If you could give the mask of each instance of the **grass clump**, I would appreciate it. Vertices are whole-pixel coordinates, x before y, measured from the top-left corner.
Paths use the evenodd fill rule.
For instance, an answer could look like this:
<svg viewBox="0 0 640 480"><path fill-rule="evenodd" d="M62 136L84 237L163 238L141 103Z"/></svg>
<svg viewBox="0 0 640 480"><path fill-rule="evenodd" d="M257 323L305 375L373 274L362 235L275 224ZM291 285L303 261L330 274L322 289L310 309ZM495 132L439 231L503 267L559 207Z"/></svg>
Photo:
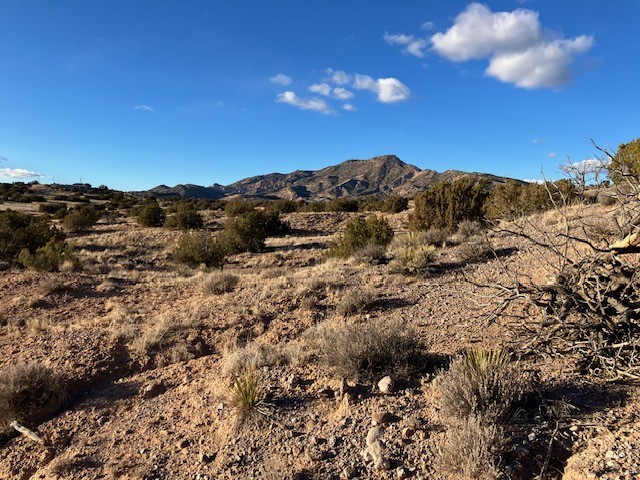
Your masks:
<svg viewBox="0 0 640 480"><path fill-rule="evenodd" d="M205 279L203 287L205 293L216 295L232 292L235 288L239 281L239 276L226 272L214 272Z"/></svg>
<svg viewBox="0 0 640 480"><path fill-rule="evenodd" d="M320 324L307 333L307 337L317 341L320 355L323 363L343 378L352 378L364 380L374 380L388 374L401 375L406 374L415 364L421 349L411 328L402 320L373 319L361 324L335 323L328 323Z"/></svg>
<svg viewBox="0 0 640 480"><path fill-rule="evenodd" d="M260 374L255 366L247 366L243 370L236 378L233 384L231 402L236 414L237 421L239 425L244 425L256 419L260 415L267 415L268 411L264 403L264 391Z"/></svg>
<svg viewBox="0 0 640 480"><path fill-rule="evenodd" d="M370 245L388 246L394 237L394 233L386 218L373 215L365 219L360 216L352 220L347 224L341 237L337 243L329 251L327 255L346 258L363 249Z"/></svg>
<svg viewBox="0 0 640 480"><path fill-rule="evenodd" d="M440 375L435 385L441 399L442 408L445 414L455 418L462 419L472 416L481 416L489 420L503 421L510 415L513 403L521 398L522 392L522 382L517 365L511 362L507 351L499 349L495 350L477 348L469 350L464 354L452 361L448 371Z"/></svg>
<svg viewBox="0 0 640 480"><path fill-rule="evenodd" d="M51 369L36 363L11 364L0 372L0 427L6 429L13 420L21 424L27 422L32 425L46 419L61 408L66 398L62 378Z"/></svg>
<svg viewBox="0 0 640 480"><path fill-rule="evenodd" d="M226 249L212 234L205 232L191 232L184 235L179 239L177 247L173 250L173 258L176 262L181 263L193 268L203 265L207 267L217 267L221 268L224 264L226 253Z"/></svg>
<svg viewBox="0 0 640 480"><path fill-rule="evenodd" d="M371 290L359 288L355 288L346 292L336 307L336 312L343 316L347 316L364 312L371 308L375 300L375 295Z"/></svg>
<svg viewBox="0 0 640 480"><path fill-rule="evenodd" d="M410 233L392 244L391 251L392 260L390 263L390 267L393 272L407 274L416 274L426 271L433 262L436 247L425 238L423 234Z"/></svg>

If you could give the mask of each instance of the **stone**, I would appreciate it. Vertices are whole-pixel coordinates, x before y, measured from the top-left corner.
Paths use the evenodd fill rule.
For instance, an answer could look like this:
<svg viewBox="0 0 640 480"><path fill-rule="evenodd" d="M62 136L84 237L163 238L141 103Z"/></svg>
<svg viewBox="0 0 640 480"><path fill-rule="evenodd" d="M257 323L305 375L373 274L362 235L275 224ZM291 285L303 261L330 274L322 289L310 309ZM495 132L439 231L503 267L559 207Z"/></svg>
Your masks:
<svg viewBox="0 0 640 480"><path fill-rule="evenodd" d="M369 446L380 439L384 431L381 427L380 427L375 426L370 428L367 434L366 441L366 445Z"/></svg>
<svg viewBox="0 0 640 480"><path fill-rule="evenodd" d="M383 456L383 445L380 441L376 441L367 447L369 451L374 459L374 460Z"/></svg>
<svg viewBox="0 0 640 480"><path fill-rule="evenodd" d="M307 456L310 460L318 462L319 461L325 460L327 457L327 453L324 449L316 447L312 447L307 450Z"/></svg>
<svg viewBox="0 0 640 480"><path fill-rule="evenodd" d="M161 381L152 381L147 384L141 389L141 396L146 399L153 398L166 392L167 388Z"/></svg>
<svg viewBox="0 0 640 480"><path fill-rule="evenodd" d="M187 448L190 444L190 442L188 439L184 438L177 443L177 445L178 449L182 450Z"/></svg>
<svg viewBox="0 0 640 480"><path fill-rule="evenodd" d="M385 411L386 412L374 412L372 415L372 423L374 426L377 425L381 425L387 423L391 420L392 416L390 413Z"/></svg>
<svg viewBox="0 0 640 480"><path fill-rule="evenodd" d="M412 437L415 433L415 429L411 427L406 427L404 428L403 428L401 433L403 438L407 439Z"/></svg>
<svg viewBox="0 0 640 480"><path fill-rule="evenodd" d="M387 471L391 469L391 464L389 460L385 457L381 456L374 461L374 468L377 470Z"/></svg>
<svg viewBox="0 0 640 480"><path fill-rule="evenodd" d="M369 463L374 461L374 458L372 454L369 449L370 448L365 448L362 452L362 456L365 463Z"/></svg>
<svg viewBox="0 0 640 480"><path fill-rule="evenodd" d="M385 376L385 377L381 379L378 383L378 387L381 393L386 394L392 393L393 392L395 387L395 383L391 377L389 376Z"/></svg>
<svg viewBox="0 0 640 480"><path fill-rule="evenodd" d="M330 448L334 448L338 445L339 441L337 437L334 435L332 435L328 437L327 442L327 446Z"/></svg>
<svg viewBox="0 0 640 480"><path fill-rule="evenodd" d="M395 471L395 475L397 479L402 480L407 479L409 475L408 471L403 467L398 467Z"/></svg>

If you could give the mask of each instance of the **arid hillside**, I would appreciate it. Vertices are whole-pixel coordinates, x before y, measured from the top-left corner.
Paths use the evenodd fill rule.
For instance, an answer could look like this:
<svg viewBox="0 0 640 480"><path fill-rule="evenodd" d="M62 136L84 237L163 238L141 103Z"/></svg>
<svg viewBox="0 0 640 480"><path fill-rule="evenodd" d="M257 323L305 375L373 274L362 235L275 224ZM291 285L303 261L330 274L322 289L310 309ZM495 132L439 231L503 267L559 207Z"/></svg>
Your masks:
<svg viewBox="0 0 640 480"><path fill-rule="evenodd" d="M634 371L617 380L600 364L585 361L581 341L565 349L548 330L568 335L531 303L533 295L517 286L553 284L558 258L546 245L572 237L567 255L577 259L586 252L585 241L604 246L618 235L613 218L615 208L594 203L481 226L468 221L453 232L432 229L420 234L408 233L410 211L377 214L388 221L394 237L388 248L366 247L349 256L327 255L337 241L346 239L356 217L368 218L370 214L342 212L292 212L279 216L291 227L286 234L268 238L261 251L229 254L222 268L177 264L176 247L186 233L176 229L140 226L130 215L105 215L94 226L67 234L67 242L75 247L76 262L50 273L5 264L0 274L0 393L1 436L0 479L310 479L379 478L630 479L640 477L638 413L640 406ZM219 210L203 210L204 229L218 236L232 219ZM12 419L36 433L35 440L7 425ZM16 401L17 385L28 381L32 390ZM619 256L624 265L637 265L634 255ZM65 394L51 407L51 391ZM36 204L22 204L22 210L37 213ZM34 410L17 411L18 400ZM2 210L20 205L5 201Z"/></svg>

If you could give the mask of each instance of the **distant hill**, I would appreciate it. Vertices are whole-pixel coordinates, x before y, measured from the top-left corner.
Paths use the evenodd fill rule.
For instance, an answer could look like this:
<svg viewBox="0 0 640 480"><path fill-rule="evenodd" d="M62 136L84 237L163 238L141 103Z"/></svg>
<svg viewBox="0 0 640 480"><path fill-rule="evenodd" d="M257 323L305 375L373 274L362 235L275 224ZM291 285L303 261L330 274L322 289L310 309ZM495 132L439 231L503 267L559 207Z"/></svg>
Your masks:
<svg viewBox="0 0 640 480"><path fill-rule="evenodd" d="M355 197L373 195L387 196L392 195L412 196L441 181L454 181L459 178L470 175L488 179L495 183L503 183L507 178L486 174L449 170L442 173L427 169L423 170L402 161L395 155L384 155L365 160L348 160L339 164L314 171L304 171L298 170L288 174L274 173L247 178L226 186L217 184L207 187L189 184L170 187L162 185L145 192L138 192L161 198L169 197L217 199L230 196L244 198L304 200L329 200L342 197Z"/></svg>

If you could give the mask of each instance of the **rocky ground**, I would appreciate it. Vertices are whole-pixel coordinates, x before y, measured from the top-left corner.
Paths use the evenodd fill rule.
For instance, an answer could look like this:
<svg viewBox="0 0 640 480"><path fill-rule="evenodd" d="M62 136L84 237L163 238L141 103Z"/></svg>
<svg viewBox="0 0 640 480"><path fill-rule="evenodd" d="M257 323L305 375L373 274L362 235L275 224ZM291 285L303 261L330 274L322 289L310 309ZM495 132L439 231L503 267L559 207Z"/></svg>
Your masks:
<svg viewBox="0 0 640 480"><path fill-rule="evenodd" d="M233 291L214 296L203 287L212 273L178 266L171 261L171 252L180 233L164 229L138 227L132 219L103 220L88 233L70 238L79 250L82 271L51 274L14 270L0 272L0 367L22 361L40 361L66 377L69 402L64 410L43 423L27 425L45 439L44 445L14 433L5 434L0 443L0 479L179 479L394 478L439 479L458 478L439 455L446 429L432 381L451 356L470 346L504 347L518 354L527 341L526 322L537 315L523 306L512 306L496 318L488 316L498 301L477 284L509 279L508 271L543 281L549 274L547 258L528 241L511 235L489 234L496 255L471 260L463 243L438 250L431 271L416 276L392 273L387 262L325 259L326 247L354 213L296 213L285 216L294 230L287 238L270 239L266 253L234 255L224 270L240 277ZM609 382L579 373L575 359L528 352L518 360L523 374L532 378L538 404L513 425L515 439L503 457L505 478L626 479L640 478L640 459L638 455L640 399L635 384ZM409 324L427 354L415 370L386 382L343 379L324 365L312 332L328 322L363 324L381 319ZM232 375L244 354L258 357L267 413L239 429L231 401ZM371 300L365 310L344 318L338 312L341 302L355 292L367 292ZM557 229L558 217L539 214L531 223L548 230ZM405 233L406 212L388 217L398 236ZM606 218L604 207L593 207L587 218ZM207 225L216 229L223 220L211 213ZM542 411L542 405L564 411L553 417Z"/></svg>

